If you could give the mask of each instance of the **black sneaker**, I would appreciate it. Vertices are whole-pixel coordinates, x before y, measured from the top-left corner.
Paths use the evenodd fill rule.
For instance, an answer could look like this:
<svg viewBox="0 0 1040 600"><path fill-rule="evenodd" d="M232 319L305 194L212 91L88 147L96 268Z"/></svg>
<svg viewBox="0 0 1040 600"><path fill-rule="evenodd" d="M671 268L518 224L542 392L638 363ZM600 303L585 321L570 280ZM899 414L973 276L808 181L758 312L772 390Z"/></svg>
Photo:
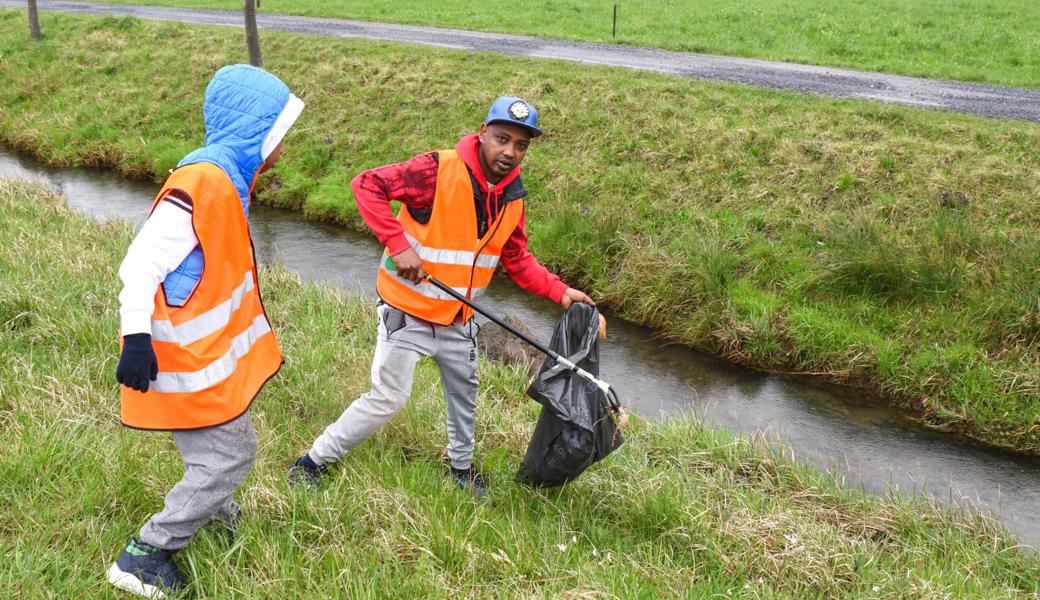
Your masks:
<svg viewBox="0 0 1040 600"><path fill-rule="evenodd" d="M323 478L328 469L327 465L320 465L314 462L309 456L309 454L305 454L294 462L291 466L288 472L288 479L290 484L302 486L312 490L315 490L319 488Z"/></svg>
<svg viewBox="0 0 1040 600"><path fill-rule="evenodd" d="M172 559L173 552L148 545L131 538L127 546L107 573L109 582L118 588L136 595L151 598L165 598L167 593L176 593L184 588L184 580Z"/></svg>
<svg viewBox="0 0 1040 600"><path fill-rule="evenodd" d="M471 492L475 496L479 497L484 495L488 489L480 473L472 466L467 469L457 469L450 466L450 473L453 481L458 488Z"/></svg>

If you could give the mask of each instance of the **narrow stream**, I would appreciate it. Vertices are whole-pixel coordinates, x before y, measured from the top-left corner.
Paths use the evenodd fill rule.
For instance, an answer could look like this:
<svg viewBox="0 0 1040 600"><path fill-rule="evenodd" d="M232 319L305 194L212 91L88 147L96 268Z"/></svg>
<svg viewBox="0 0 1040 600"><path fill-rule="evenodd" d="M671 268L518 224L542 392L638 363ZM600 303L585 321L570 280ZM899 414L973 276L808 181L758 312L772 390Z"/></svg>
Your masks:
<svg viewBox="0 0 1040 600"><path fill-rule="evenodd" d="M848 483L878 495L895 489L905 494L925 494L947 505L973 506L998 517L1027 544L1040 546L1040 460L1013 456L920 427L900 411L850 389L815 385L737 368L681 346L663 344L647 329L610 315L610 337L602 350L603 377L617 388L622 400L646 417L659 421L694 413L710 425L748 434L763 434L789 447L797 458L844 477ZM277 260L298 272L304 281L321 281L374 298L375 265L381 251L374 237L330 225L304 221L297 213L258 206L252 209L251 227L260 261ZM42 180L59 189L73 207L100 221L119 218L141 224L158 186L123 179L113 174L87 169L54 169L0 149L0 175ZM553 303L526 295L501 275L485 297L485 303L498 313L516 315L543 339L547 339L560 312Z"/></svg>

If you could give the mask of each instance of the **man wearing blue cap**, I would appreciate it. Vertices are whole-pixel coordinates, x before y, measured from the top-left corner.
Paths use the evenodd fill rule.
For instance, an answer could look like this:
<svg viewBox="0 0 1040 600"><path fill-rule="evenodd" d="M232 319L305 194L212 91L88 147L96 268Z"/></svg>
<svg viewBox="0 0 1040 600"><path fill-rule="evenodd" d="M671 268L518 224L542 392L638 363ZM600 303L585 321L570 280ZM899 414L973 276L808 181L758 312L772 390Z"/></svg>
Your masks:
<svg viewBox="0 0 1040 600"><path fill-rule="evenodd" d="M568 286L538 263L527 247L524 202L527 193L520 178L520 167L532 138L542 135L535 107L518 97L499 97L491 107L478 133L463 137L453 149L422 154L404 162L364 171L350 182L361 215L385 248L377 276L378 306L377 343L371 371L371 389L359 397L315 441L309 451L295 461L290 470L290 480L316 488L329 466L385 425L405 404L410 394L415 365L422 356L432 357L438 365L447 407L448 454L451 478L457 485L478 495L486 491L483 479L472 464L477 391L475 327L472 322L472 311L423 279L427 272L474 300L485 290L499 262L520 288L568 307L574 302L594 303L586 294ZM398 201L404 205L395 218L389 202Z"/></svg>

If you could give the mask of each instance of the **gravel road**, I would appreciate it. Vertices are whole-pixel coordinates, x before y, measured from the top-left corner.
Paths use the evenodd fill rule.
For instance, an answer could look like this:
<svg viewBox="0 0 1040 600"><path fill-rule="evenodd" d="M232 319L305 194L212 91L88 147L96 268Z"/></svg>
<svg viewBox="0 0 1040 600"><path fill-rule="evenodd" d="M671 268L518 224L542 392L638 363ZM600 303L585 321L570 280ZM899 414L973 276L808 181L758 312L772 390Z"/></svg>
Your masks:
<svg viewBox="0 0 1040 600"><path fill-rule="evenodd" d="M260 13L257 22L261 29L349 38L361 38L427 45L464 50L553 59L655 72L677 76L720 81L841 98L853 98L968 113L990 117L1040 122L1040 90L1013 88L919 78L753 59L736 58L629 46L562 41L524 36L335 19L290 16ZM41 0L38 7L44 11L121 16L196 24L242 27L243 19L241 12ZM0 7L25 8L24 0L0 0Z"/></svg>

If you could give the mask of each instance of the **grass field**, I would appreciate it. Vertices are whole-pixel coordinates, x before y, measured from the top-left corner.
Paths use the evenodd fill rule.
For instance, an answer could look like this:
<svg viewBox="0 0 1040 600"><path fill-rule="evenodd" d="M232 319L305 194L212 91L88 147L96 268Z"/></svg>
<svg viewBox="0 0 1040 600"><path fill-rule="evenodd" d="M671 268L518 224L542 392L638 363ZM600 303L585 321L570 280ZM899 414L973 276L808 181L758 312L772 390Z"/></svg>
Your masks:
<svg viewBox="0 0 1040 600"><path fill-rule="evenodd" d="M612 2L608 0L532 0L521 4L505 0L492 0L476 4L462 0L433 0L425 2L402 2L395 0L264 0L261 12L356 19L522 34L574 40L621 43L700 52L854 68L893 73L1040 88L1040 3L1030 0L876 0L869 2L842 2L834 0L719 0L708 2L689 0L621 0L617 39L611 37ZM135 4L242 10L241 2L224 0L106 0Z"/></svg>
<svg viewBox="0 0 1040 600"><path fill-rule="evenodd" d="M289 461L366 386L376 317L369 302L305 284L278 267L260 273L265 298L288 363L265 389L252 410L260 441L259 461L239 497L246 515L235 545L205 529L179 559L199 598L704 598L1026 598L1040 589L1036 562L995 524L896 499L879 500L850 492L754 442L684 423L655 428L638 421L626 431L628 442L621 450L561 491L536 491L511 483L538 407L524 396L524 376L509 366L482 363L477 456L492 485L486 500L473 501L448 485L438 456L446 436L436 366L421 362L411 402L394 421L343 461L321 493L288 489L283 477ZM58 195L36 185L0 178L0 395L0 547L4 547L0 584L10 598L126 598L105 583L103 573L124 542L161 503L165 491L179 478L181 465L169 435L126 430L118 424L116 270L133 233L127 224L98 225L68 210Z"/></svg>
<svg viewBox="0 0 1040 600"><path fill-rule="evenodd" d="M540 108L547 134L533 145L526 166L531 247L546 264L611 307L665 335L740 363L786 372L817 373L832 380L862 383L923 414L931 425L964 431L978 439L1030 453L1040 452L1040 245L1037 200L1040 195L1040 127L854 101L840 101L576 65L357 41L269 33L265 38L268 68L284 76L309 107L287 139L288 150L276 177L261 181L260 201L299 209L309 216L363 228L346 183L363 169L448 145L475 128L498 93L523 95ZM223 29L105 18L44 15L43 24L53 35L36 45L22 32L20 11L2 11L0 17L0 141L54 164L93 165L156 181L202 140L201 104L203 87L218 66L245 59L242 40Z"/></svg>

